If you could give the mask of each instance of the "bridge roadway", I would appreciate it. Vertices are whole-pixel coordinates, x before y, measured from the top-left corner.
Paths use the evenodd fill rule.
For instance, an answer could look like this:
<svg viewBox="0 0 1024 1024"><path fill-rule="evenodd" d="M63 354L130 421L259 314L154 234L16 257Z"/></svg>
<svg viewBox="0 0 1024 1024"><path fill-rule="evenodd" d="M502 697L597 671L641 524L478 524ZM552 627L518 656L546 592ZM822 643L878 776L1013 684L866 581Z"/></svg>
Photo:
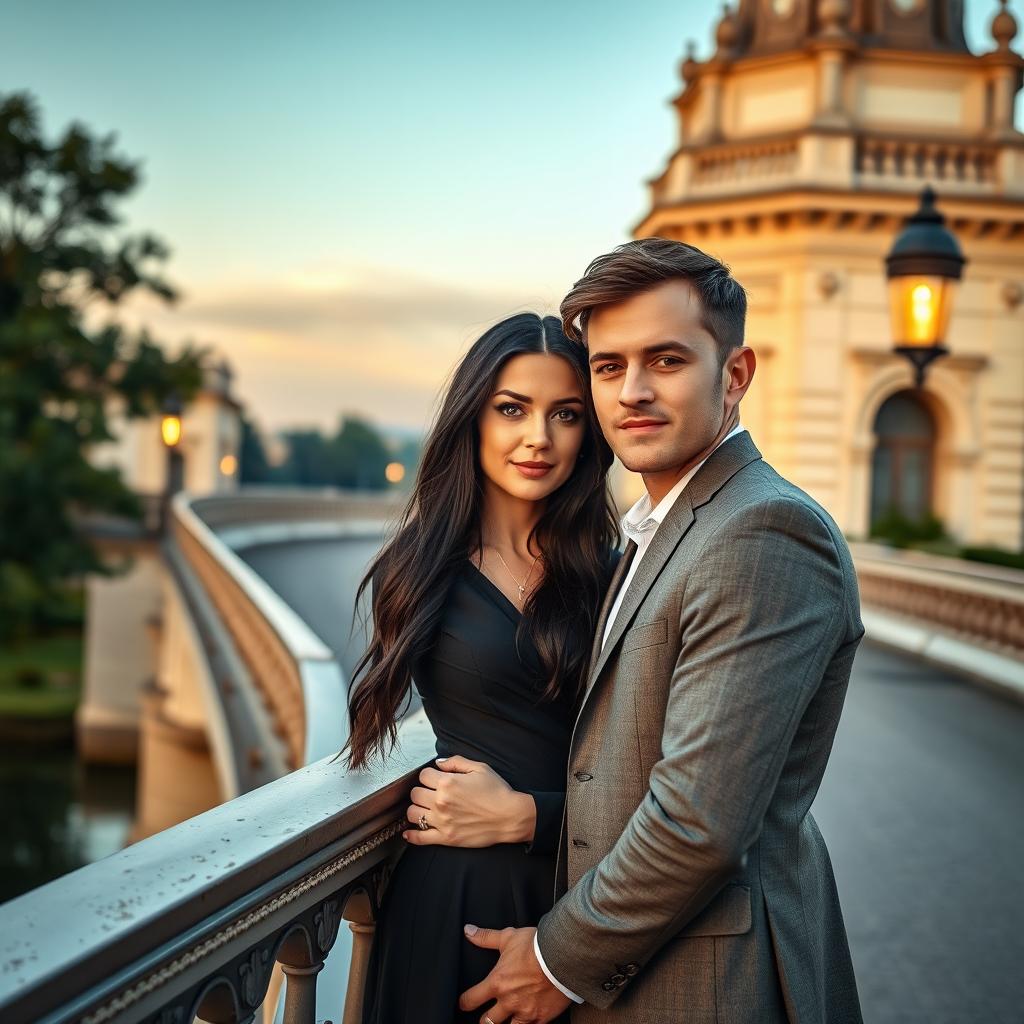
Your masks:
<svg viewBox="0 0 1024 1024"><path fill-rule="evenodd" d="M865 643L859 653L835 747L814 812L832 853L867 1024L1022 1024L1024 1014L1024 709L914 660ZM362 639L348 637L355 582L374 553L372 543L350 541L261 548L245 556L338 654L347 673L351 671Z"/></svg>

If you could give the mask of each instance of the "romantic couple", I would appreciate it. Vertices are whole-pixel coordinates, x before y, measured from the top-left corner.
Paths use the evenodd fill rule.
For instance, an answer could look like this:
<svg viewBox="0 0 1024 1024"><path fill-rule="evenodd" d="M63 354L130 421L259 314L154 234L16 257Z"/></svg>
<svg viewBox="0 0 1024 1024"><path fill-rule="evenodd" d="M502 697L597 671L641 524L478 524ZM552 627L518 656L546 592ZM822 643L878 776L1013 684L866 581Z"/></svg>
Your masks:
<svg viewBox="0 0 1024 1024"><path fill-rule="evenodd" d="M568 1021L848 1024L862 1019L829 853L809 810L826 767L862 628L854 567L841 533L823 508L766 464L740 421L740 404L754 376L755 354L744 345L745 293L724 264L691 246L659 238L628 243L594 261L561 304L562 318L514 315L482 334L455 371L424 450L415 488L397 533L376 558L361 588L372 584L372 635L351 698L350 765L357 769L390 749L414 683L436 735L439 758L411 791L406 842L381 906L364 1001L364 1024L434 1024ZM621 557L605 484L613 454L643 478L647 493L621 519L627 542Z"/></svg>

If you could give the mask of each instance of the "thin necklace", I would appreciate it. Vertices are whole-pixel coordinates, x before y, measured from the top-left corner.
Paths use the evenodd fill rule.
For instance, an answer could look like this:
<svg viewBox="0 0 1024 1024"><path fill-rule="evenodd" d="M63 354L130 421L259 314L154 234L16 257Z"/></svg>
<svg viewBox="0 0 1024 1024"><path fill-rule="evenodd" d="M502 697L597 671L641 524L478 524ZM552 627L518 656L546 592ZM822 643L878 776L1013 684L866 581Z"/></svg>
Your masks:
<svg viewBox="0 0 1024 1024"><path fill-rule="evenodd" d="M539 558L539 553L534 559L528 574L523 583L520 583L511 570L498 549L495 547L495 552L502 564L517 587L519 592L519 600L522 605L526 588L532 576L533 571Z"/></svg>

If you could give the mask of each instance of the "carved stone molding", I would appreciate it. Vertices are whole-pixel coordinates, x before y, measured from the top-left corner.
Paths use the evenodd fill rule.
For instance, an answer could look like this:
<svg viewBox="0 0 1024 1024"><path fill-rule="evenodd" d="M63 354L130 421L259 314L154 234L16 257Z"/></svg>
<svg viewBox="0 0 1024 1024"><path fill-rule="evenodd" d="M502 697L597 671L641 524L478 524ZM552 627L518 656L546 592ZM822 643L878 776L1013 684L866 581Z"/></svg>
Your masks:
<svg viewBox="0 0 1024 1024"><path fill-rule="evenodd" d="M138 980L82 1018L82 1024L105 1024L189 969L207 960L214 961L217 951L249 932L283 909L324 884L400 833L406 825L404 818L387 825L333 860L259 906L251 910L151 973ZM224 984L234 993L239 994L237 976L242 986L240 1003L250 1005L247 995L259 987L261 1000L269 979L268 952L274 946L261 942L234 962L238 964L234 971L222 965L215 969L211 977L203 986L203 991L211 991L216 983ZM179 997L166 1009L173 1014L191 1004ZM286 934L292 927L291 923L275 932L278 937ZM158 1015L153 1023L166 1024ZM347 888L360 884L354 880ZM178 1024L172 1016L170 1024Z"/></svg>

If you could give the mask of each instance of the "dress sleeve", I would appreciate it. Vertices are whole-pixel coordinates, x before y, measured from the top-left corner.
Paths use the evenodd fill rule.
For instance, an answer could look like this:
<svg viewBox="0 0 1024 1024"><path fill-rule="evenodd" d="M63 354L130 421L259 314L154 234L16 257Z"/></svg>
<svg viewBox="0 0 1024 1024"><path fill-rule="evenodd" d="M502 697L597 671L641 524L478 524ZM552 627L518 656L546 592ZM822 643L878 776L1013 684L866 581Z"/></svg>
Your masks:
<svg viewBox="0 0 1024 1024"><path fill-rule="evenodd" d="M564 791L529 791L529 795L533 797L536 807L536 822L533 840L526 845L526 852L550 855L557 852L565 803L565 795Z"/></svg>

